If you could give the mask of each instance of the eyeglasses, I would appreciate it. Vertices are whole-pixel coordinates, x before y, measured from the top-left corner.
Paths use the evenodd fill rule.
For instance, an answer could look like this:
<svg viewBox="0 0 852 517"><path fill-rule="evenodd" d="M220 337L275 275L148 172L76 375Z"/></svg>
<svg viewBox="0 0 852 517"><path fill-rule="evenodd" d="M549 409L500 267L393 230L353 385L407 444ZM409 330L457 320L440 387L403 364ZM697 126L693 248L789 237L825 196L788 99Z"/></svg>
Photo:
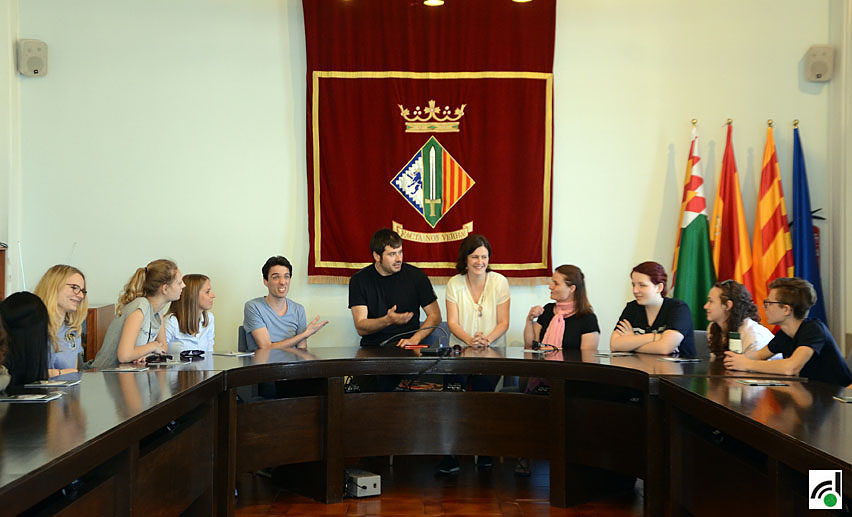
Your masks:
<svg viewBox="0 0 852 517"><path fill-rule="evenodd" d="M774 301L765 299L764 301L763 299L763 305L764 309L767 309L771 304L786 305L790 305L780 301Z"/></svg>
<svg viewBox="0 0 852 517"><path fill-rule="evenodd" d="M204 350L199 350L187 350L181 351L179 355L181 359L190 360L196 358L202 358L204 354Z"/></svg>
<svg viewBox="0 0 852 517"><path fill-rule="evenodd" d="M72 291L75 295L82 293L84 297L85 296L87 295L87 290L84 288L76 284L65 284L65 285L70 287Z"/></svg>

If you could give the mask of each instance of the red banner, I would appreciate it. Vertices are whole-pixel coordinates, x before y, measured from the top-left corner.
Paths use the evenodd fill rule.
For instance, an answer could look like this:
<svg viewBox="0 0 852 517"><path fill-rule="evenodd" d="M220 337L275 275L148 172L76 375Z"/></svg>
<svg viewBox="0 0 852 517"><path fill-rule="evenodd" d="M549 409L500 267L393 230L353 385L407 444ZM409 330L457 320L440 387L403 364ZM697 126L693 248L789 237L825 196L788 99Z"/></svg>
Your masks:
<svg viewBox="0 0 852 517"><path fill-rule="evenodd" d="M452 276L460 239L471 233L483 233L492 243L492 267L510 277L543 277L551 274L550 246L552 135L552 69L555 5L553 0L524 4L491 0L467 0L432 9L419 3L380 0L349 2L304 0L308 65L308 166L310 246L309 277L311 281L340 281L372 261L368 245L371 234L382 226L395 229L404 239L405 260L426 270L430 276Z"/></svg>

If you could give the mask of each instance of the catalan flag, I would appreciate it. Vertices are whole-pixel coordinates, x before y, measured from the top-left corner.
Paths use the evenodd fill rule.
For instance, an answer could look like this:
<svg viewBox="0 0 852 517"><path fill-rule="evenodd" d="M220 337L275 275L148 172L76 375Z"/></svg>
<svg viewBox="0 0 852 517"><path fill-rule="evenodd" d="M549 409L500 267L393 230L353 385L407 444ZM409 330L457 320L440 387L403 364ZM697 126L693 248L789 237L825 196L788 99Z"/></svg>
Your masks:
<svg viewBox="0 0 852 517"><path fill-rule="evenodd" d="M453 157L444 148L443 157L443 213L448 212L465 193L472 187L475 182L465 171Z"/></svg>
<svg viewBox="0 0 852 517"><path fill-rule="evenodd" d="M810 309L809 316L821 320L827 324L827 320L818 259L816 255L816 247L814 235L809 190L804 157L798 127L794 127L793 180L793 221L791 225L793 249L795 265L795 276L808 280L813 285L817 295L817 303Z"/></svg>
<svg viewBox="0 0 852 517"><path fill-rule="evenodd" d="M790 277L794 275L794 266L791 237L790 233L785 200L782 188L773 132L771 125L767 129L767 138L764 152L753 240L753 272L755 289L752 293L757 303L761 319L764 325L768 326L761 301L768 295L768 284L773 280L780 277Z"/></svg>
<svg viewBox="0 0 852 517"><path fill-rule="evenodd" d="M703 167L699 153L697 128L693 125L678 228L678 236L672 270L672 289L674 297L683 301L689 305L695 328L702 329L707 328L706 312L702 309L708 293L715 281L715 277L709 240L709 227L704 190Z"/></svg>
<svg viewBox="0 0 852 517"><path fill-rule="evenodd" d="M752 275L752 257L746 225L742 199L732 143L732 125L728 123L726 145L724 152L719 182L711 219L710 238L713 249L713 262L718 280L732 279L745 285L750 292L754 293L754 283Z"/></svg>

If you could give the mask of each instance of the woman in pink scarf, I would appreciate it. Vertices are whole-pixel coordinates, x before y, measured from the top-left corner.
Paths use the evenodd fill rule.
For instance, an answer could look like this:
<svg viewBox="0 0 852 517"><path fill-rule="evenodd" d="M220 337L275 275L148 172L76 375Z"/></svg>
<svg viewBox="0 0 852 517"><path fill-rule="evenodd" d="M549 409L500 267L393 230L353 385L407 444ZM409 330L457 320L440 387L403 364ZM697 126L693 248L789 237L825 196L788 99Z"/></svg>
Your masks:
<svg viewBox="0 0 852 517"><path fill-rule="evenodd" d="M596 317L587 297L584 275L578 267L571 265L561 265L554 271L549 287L552 299L556 303L549 303L543 307L535 306L531 308L526 319L524 331L524 340L525 348L531 348L533 340L562 349L596 350L598 346L600 331Z"/></svg>
<svg viewBox="0 0 852 517"><path fill-rule="evenodd" d="M536 306L531 308L525 321L524 334L524 347L530 349L534 340L544 345L549 345L560 351L549 354L544 359L562 360L562 349L588 350L596 350L598 346L600 331L596 317L587 297L584 276L580 268L573 265L561 265L554 271L549 287L553 303L548 303L544 307ZM530 476L530 463L528 458L519 458L513 472L518 476ZM526 388L526 393L535 393L542 388L548 388L545 379L537 378L529 378Z"/></svg>

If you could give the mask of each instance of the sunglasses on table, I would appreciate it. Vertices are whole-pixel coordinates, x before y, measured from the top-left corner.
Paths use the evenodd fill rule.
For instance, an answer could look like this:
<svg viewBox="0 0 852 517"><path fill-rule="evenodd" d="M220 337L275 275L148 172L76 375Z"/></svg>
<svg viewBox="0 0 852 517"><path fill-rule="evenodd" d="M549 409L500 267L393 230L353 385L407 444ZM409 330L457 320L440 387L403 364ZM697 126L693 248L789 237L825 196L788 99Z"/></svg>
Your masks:
<svg viewBox="0 0 852 517"><path fill-rule="evenodd" d="M540 350L545 352L556 351L561 349L561 348L548 344L544 344L537 341L533 341L531 345L532 350Z"/></svg>
<svg viewBox="0 0 852 517"><path fill-rule="evenodd" d="M203 358L204 354L204 350L185 350L180 352L180 358L184 360L188 360L199 359Z"/></svg>
<svg viewBox="0 0 852 517"><path fill-rule="evenodd" d="M164 363L170 360L172 360L173 356L166 354L153 354L148 356L147 356L145 360L146 364Z"/></svg>

